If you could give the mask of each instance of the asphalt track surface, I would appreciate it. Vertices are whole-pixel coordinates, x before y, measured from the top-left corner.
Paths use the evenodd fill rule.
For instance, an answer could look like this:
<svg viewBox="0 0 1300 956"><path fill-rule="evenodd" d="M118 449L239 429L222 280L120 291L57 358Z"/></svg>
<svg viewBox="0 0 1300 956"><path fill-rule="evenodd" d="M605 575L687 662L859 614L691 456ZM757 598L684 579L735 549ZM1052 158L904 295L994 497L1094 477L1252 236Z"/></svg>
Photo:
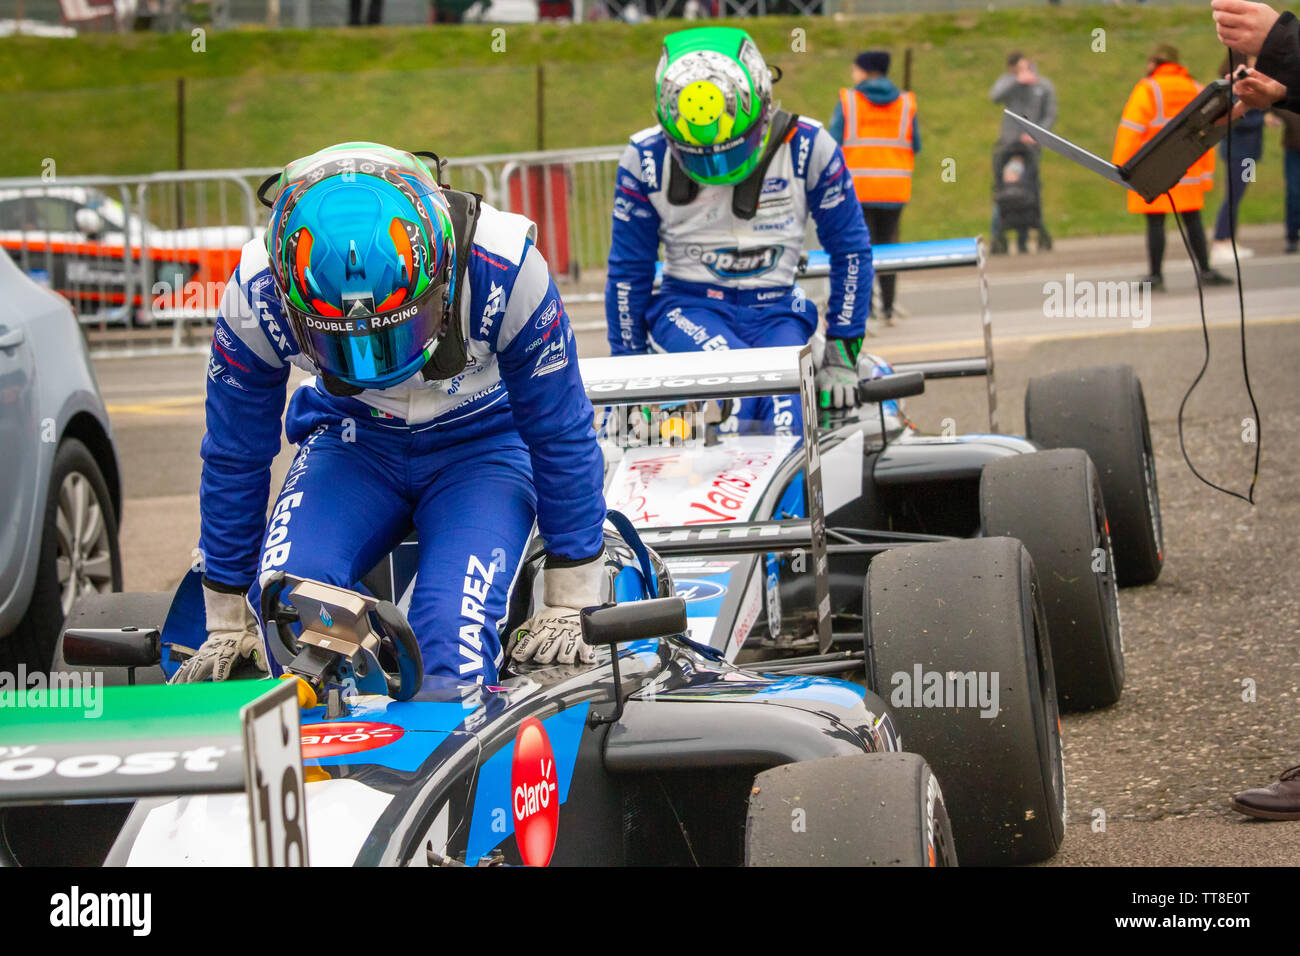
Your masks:
<svg viewBox="0 0 1300 956"><path fill-rule="evenodd" d="M1300 257L1283 255L1275 229L1247 234L1257 256L1243 261L1251 377L1261 414L1262 460L1255 508L1213 491L1194 478L1181 458L1176 421L1179 403L1202 363L1203 347L1191 270L1171 235L1166 294L1152 296L1148 325L1143 317L1045 317L1046 282L1135 279L1144 270L1140 237L1061 242L1051 254L993 259L990 266L1000 431L1020 432L1024 389L1030 375L1085 365L1131 362L1143 381L1152 425L1166 538L1166 565L1156 584L1120 592L1128 674L1122 701L1107 710L1064 717L1070 826L1056 865L1294 865L1300 857L1300 823L1251 822L1228 809L1227 796L1242 787L1262 785L1300 760L1300 387ZM169 589L188 566L198 531L197 498L205 357L189 356L98 359L96 369L115 427L126 492L123 537L126 585L131 590ZM1206 293L1212 352L1210 369L1186 408L1185 437L1191 459L1206 477L1244 493L1249 481L1255 446L1243 440L1243 421L1252 415L1242 382L1235 291L1216 289ZM912 314L868 341L868 348L894 360L977 354L980 346L973 270L902 276L899 297ZM988 430L985 385L975 379L933 383L927 394L908 401L906 412L923 431L938 431L949 417L959 432ZM605 354L597 309L573 306L582 355ZM289 461L287 449L276 462L275 488Z"/></svg>

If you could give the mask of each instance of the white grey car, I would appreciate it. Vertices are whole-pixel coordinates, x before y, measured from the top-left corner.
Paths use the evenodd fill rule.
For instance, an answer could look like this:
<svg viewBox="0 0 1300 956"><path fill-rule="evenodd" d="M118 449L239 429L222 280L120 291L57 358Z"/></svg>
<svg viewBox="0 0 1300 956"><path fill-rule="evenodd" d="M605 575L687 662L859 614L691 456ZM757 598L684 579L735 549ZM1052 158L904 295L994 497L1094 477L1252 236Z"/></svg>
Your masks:
<svg viewBox="0 0 1300 956"><path fill-rule="evenodd" d="M0 671L11 671L20 663L31 669L47 670L63 619L79 596L87 593L120 590L122 577L118 538L121 504L120 474L109 422L76 317L65 299L28 278L7 255L0 255Z"/></svg>

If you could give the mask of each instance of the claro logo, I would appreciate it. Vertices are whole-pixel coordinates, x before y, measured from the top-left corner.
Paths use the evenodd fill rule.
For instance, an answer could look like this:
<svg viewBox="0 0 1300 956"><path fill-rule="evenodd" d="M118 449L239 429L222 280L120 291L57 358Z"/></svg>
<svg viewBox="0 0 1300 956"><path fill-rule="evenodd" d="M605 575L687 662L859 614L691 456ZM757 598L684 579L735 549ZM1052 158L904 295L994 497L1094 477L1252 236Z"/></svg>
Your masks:
<svg viewBox="0 0 1300 956"><path fill-rule="evenodd" d="M511 778L512 805L517 845L524 865L545 866L549 864L556 841L558 825L559 797L553 751L544 727L539 720L530 717L522 723L516 735Z"/></svg>
<svg viewBox="0 0 1300 956"><path fill-rule="evenodd" d="M376 722L354 722L334 722L305 725L301 728L302 755L304 759L331 757L357 753L385 746L398 740L404 735L404 730L398 726Z"/></svg>

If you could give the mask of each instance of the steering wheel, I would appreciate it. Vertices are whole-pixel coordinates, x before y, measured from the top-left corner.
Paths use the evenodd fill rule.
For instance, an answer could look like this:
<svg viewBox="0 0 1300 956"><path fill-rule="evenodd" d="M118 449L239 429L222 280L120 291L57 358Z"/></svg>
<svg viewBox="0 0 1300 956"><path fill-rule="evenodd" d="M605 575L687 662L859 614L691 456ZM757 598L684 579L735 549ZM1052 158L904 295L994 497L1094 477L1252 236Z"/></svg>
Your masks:
<svg viewBox="0 0 1300 956"><path fill-rule="evenodd" d="M370 606L366 614L373 640L364 641L356 653L348 655L314 643L302 643L287 625L300 622L300 610L281 599L287 588L291 596L294 588L305 580L277 572L265 583L261 598L262 617L271 635L270 646L278 662L292 673L323 682L343 683L351 678L361 693L384 694L398 702L410 700L423 684L423 661L419 644L409 623L399 608L391 602L364 598ZM302 662L305 653L312 660Z"/></svg>

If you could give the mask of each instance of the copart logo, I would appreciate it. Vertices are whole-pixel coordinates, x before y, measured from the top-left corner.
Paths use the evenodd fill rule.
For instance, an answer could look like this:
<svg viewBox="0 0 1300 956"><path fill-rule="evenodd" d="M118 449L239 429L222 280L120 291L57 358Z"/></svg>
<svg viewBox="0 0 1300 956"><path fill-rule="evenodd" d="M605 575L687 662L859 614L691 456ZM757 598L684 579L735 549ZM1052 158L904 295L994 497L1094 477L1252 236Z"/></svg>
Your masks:
<svg viewBox="0 0 1300 956"><path fill-rule="evenodd" d="M384 722L333 722L304 725L301 730L302 755L304 759L331 757L351 754L379 748L397 741L404 735L404 729Z"/></svg>
<svg viewBox="0 0 1300 956"><path fill-rule="evenodd" d="M523 721L516 735L511 777L511 799L517 845L524 865L547 866L552 856L558 831L559 795L553 751L543 724L535 718L530 717Z"/></svg>
<svg viewBox="0 0 1300 956"><path fill-rule="evenodd" d="M761 275L772 269L779 261L782 250L781 246L769 246L756 249L746 250L735 248L705 250L699 247L691 247L687 254L696 259L717 277L726 279L747 278Z"/></svg>

